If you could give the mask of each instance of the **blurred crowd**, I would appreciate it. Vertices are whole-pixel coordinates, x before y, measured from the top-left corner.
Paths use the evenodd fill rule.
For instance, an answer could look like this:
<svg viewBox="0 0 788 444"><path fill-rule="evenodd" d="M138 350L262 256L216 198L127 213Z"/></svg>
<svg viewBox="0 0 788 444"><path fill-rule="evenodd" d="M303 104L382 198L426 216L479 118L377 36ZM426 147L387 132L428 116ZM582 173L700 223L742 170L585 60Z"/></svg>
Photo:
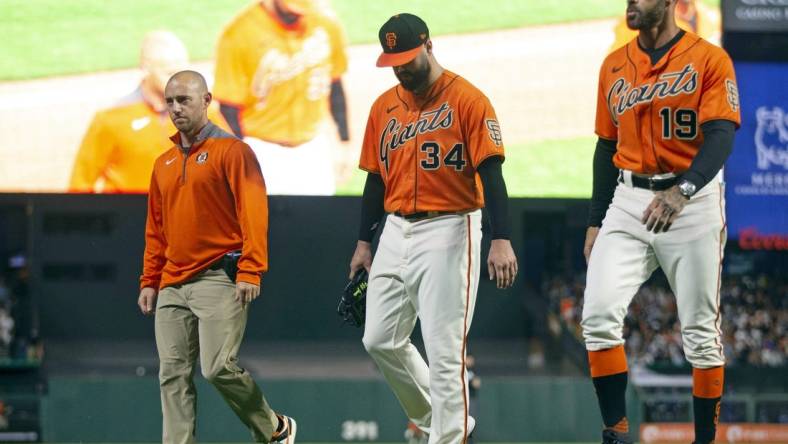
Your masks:
<svg viewBox="0 0 788 444"><path fill-rule="evenodd" d="M0 358L4 358L8 356L11 345L11 341L14 337L14 318L11 317L11 291L5 283L5 276L0 275Z"/></svg>
<svg viewBox="0 0 788 444"><path fill-rule="evenodd" d="M12 295L11 290L6 283L6 276L0 273L0 359L9 357L12 342L14 337L15 323L11 313L12 305Z"/></svg>
<svg viewBox="0 0 788 444"><path fill-rule="evenodd" d="M22 254L4 258L0 265L0 363L13 361L18 362L40 362L43 354L43 347L36 330L31 328L30 321L32 308L27 289L27 274L26 259Z"/></svg>
<svg viewBox="0 0 788 444"><path fill-rule="evenodd" d="M746 365L760 367L778 367L788 364L788 285L784 275L724 276L720 294L724 353L729 366ZM685 362L675 297L662 273L657 271L653 277L639 289L630 306L625 320L624 333L628 358L631 364L684 366ZM581 320L585 275L553 276L543 280L542 293L549 298L553 323L561 323L582 342Z"/></svg>

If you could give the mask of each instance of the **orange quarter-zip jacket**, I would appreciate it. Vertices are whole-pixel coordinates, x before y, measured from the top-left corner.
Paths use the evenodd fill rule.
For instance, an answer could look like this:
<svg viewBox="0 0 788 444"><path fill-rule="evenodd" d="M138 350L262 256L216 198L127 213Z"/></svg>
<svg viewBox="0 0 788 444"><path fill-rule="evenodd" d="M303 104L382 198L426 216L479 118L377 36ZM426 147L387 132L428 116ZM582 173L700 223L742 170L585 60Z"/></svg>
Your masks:
<svg viewBox="0 0 788 444"><path fill-rule="evenodd" d="M146 243L140 287L162 288L185 282L230 252L236 250L242 251L238 266L237 280L259 285L261 273L268 269L267 245L268 213L266 189L260 167L255 154L246 143L209 122L199 133L191 147L187 149L182 148L179 132L170 138L176 144L156 159L150 183L146 229Z"/></svg>

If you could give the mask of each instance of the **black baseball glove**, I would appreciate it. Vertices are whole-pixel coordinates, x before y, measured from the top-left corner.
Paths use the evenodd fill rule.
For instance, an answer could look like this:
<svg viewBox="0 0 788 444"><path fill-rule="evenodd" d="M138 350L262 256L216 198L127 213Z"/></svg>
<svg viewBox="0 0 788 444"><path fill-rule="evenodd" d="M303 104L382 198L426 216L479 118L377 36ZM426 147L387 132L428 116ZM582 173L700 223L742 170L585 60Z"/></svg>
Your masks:
<svg viewBox="0 0 788 444"><path fill-rule="evenodd" d="M336 311L343 319L345 323L348 323L356 327L364 326L365 318L366 296L368 275L366 270L362 267L348 283L345 288Z"/></svg>

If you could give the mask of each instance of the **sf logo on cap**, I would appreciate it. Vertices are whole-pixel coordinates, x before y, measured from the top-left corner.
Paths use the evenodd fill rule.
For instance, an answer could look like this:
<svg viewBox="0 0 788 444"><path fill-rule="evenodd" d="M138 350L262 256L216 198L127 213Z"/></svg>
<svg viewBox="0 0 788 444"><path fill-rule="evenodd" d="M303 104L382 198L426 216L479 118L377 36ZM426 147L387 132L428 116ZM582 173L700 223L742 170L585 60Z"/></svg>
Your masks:
<svg viewBox="0 0 788 444"><path fill-rule="evenodd" d="M390 32L386 33L386 45L391 49L393 49L396 45L397 35L393 32Z"/></svg>

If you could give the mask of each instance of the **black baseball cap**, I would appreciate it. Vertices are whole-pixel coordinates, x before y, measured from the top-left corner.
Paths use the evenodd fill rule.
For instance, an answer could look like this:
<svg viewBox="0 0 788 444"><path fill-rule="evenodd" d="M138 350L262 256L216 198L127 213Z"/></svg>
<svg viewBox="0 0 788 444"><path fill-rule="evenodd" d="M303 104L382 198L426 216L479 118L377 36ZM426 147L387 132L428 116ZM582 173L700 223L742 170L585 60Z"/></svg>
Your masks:
<svg viewBox="0 0 788 444"><path fill-rule="evenodd" d="M379 38L383 51L376 63L377 67L399 66L407 63L414 59L419 53L422 45L429 39L429 31L425 22L414 14L402 13L391 17L379 30Z"/></svg>

